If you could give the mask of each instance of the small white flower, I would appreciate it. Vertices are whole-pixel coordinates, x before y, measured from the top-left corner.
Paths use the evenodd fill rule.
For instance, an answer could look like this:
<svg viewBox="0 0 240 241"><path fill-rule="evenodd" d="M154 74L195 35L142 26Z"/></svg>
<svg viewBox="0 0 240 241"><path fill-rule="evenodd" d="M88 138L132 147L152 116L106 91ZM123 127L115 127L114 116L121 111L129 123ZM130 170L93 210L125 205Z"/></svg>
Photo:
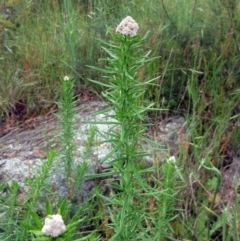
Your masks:
<svg viewBox="0 0 240 241"><path fill-rule="evenodd" d="M122 20L120 24L117 26L116 31L117 32L118 32L124 35L128 35L132 36L132 37L137 35L137 30L138 32L139 27L137 23L132 17L128 16L126 18Z"/></svg>
<svg viewBox="0 0 240 241"><path fill-rule="evenodd" d="M64 81L69 81L70 79L70 77L66 75L65 77L64 75Z"/></svg>
<svg viewBox="0 0 240 241"><path fill-rule="evenodd" d="M48 217L45 219L45 223L42 229L42 233L48 236L55 237L57 237L66 231L66 227L63 220L61 215L57 214L56 215L52 215Z"/></svg>
<svg viewBox="0 0 240 241"><path fill-rule="evenodd" d="M172 156L168 159L167 160L168 163L172 163L175 164L176 163L176 159L175 156Z"/></svg>

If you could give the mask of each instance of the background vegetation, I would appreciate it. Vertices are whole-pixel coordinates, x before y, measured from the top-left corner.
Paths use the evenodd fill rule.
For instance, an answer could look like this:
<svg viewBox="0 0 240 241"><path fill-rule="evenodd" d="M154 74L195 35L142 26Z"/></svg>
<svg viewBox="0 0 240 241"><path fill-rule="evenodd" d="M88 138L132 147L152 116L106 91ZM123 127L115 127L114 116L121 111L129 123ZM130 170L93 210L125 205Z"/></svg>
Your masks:
<svg viewBox="0 0 240 241"><path fill-rule="evenodd" d="M174 114L184 115L187 121L189 140L181 142L180 163L183 168L184 184L175 183L173 189L176 194L180 189L178 197L180 204L170 207L172 213L178 215L177 219L168 221L172 234L169 240L239 240L239 215L236 183L234 201L229 204L217 191L221 177L216 170L222 170L234 160L239 149L240 130L239 125L240 73L240 3L236 0L218 0L214 1L204 0L153 0L149 1L137 0L126 1L122 0L75 0L69 1L53 0L49 1L5 0L0 6L0 119L2 123L10 118L14 118L14 125L23 118L49 111L61 97L61 80L65 74L75 76L75 95L82 101L85 91L90 91L100 96L102 89L89 82L88 78L103 80L100 74L86 67L88 65L104 68L98 59L105 56L96 38L107 40L111 37L106 33L106 26L114 30L123 17L130 15L138 22L140 28L139 35L143 36L148 31L152 32L144 47L145 52L151 50L151 56L160 56L139 71L142 82L157 76L155 85L147 88L144 102L155 102L155 107L167 110L149 113L149 119L154 123L165 117ZM12 198L5 198L4 203L10 205L9 210L13 210L17 189L14 185L10 191ZM97 227L97 222L105 217L101 214L96 222L85 223L87 227ZM164 184L156 182L156 189L162 189ZM108 231L102 222L101 232ZM4 229L5 233L10 235L11 229ZM14 211L8 219L13 221ZM16 223L11 224L17 228Z"/></svg>
<svg viewBox="0 0 240 241"><path fill-rule="evenodd" d="M140 26L140 34L144 34L147 30L151 31L151 37L146 44L145 48L152 51L152 56L162 56L141 72L143 79L147 79L148 75L161 76L156 81L159 86L148 91L146 97L160 105L175 110L186 109L189 103L186 87L188 81L191 77L191 70L196 71L195 79L204 98L205 105L209 104L214 91L220 92L225 97L229 91L236 88L239 76L239 61L238 57L239 51L239 4L236 0L213 1L215 2L193 0L189 1L175 1L154 0L149 3L138 0L126 2L122 1L73 1L66 7L64 1L52 1L46 2L15 0L4 2L1 6L1 81L2 85L0 91L1 101L0 110L1 116L8 113L14 112L18 105L24 105L28 111L34 109L39 112L53 104L59 97L59 78L65 74L73 73L77 79L77 92L90 87L87 78L97 73L90 72L86 65L98 65L98 59L104 54L95 38L107 39L106 26L115 29L116 25L124 16L131 15L136 18ZM99 90L94 86L90 85L92 89ZM72 15L66 14L67 9Z"/></svg>

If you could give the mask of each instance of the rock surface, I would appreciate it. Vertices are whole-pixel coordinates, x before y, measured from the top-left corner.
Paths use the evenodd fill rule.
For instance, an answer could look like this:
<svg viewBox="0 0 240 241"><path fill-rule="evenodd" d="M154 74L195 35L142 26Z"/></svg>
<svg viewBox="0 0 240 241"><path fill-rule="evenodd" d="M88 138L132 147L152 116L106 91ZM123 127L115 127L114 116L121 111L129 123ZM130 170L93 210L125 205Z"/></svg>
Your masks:
<svg viewBox="0 0 240 241"><path fill-rule="evenodd" d="M47 150L52 149L59 150L58 125L58 120L55 114L47 117L41 116L36 119L33 128L29 129L24 128L8 134L0 138L0 175L1 179L10 182L13 180L17 180L21 186L24 186L26 178L33 178L39 171L47 156ZM109 152L110 148L109 144L103 143L102 137L93 129L92 124L86 123L86 121L107 121L103 115L93 115L98 111L107 107L106 103L99 101L93 101L80 104L75 108L75 123L74 127L75 137L75 143L77 148L75 152L75 163L86 161L92 167L90 172L96 172L96 166L101 165L104 169L107 163L101 163L102 158ZM158 148L152 148L151 144L146 144L146 150L150 152L149 161L154 162L156 158L161 159L170 154L177 155L178 151L178 147L179 133L183 132L185 120L180 115L161 122L154 128L150 128L146 135L156 143ZM66 189L64 185L59 185L59 183L64 183L64 177L59 174L53 177L51 182L56 184L59 188L60 195L65 195ZM109 127L107 124L96 124L97 131L107 131ZM91 144L89 138L93 132L96 132ZM60 157L56 157L60 159L57 162L60 167L64 168ZM91 190L91 183L88 182L86 188Z"/></svg>
<svg viewBox="0 0 240 241"><path fill-rule="evenodd" d="M47 153L50 149L59 150L58 121L57 116L53 114L48 116L40 116L36 118L30 128L19 128L0 138L0 179L11 183L14 179L18 182L20 187L27 188L27 180L31 180L38 176L39 171L46 161ZM107 155L110 150L110 146L104 142L98 132L107 131L109 126L105 124L92 125L86 121L106 121L103 115L95 115L96 112L107 107L107 104L101 101L92 101L79 104L75 109L75 121L74 128L76 149L74 160L76 164L87 163L88 167L86 174L93 174L110 167L109 163L102 163L101 160ZM181 116L172 116L172 117L161 121L148 129L145 136L152 140L156 145L149 143L144 143L144 147L151 155L146 159L151 165L160 163L167 159L166 157L171 155L178 156L180 149L188 151L188 147L191 140L187 133L186 120ZM223 201L229 203L233 203L234 199L234 189L236 185L240 185L239 180L240 174L240 163L239 158L235 157L234 161L222 173L222 182L219 191ZM55 161L59 172L55 172L56 168L53 167L52 174L49 182L57 191L60 197L66 196L68 193L64 171L64 163L59 154ZM83 201L94 187L94 181L90 179L85 179L77 194Z"/></svg>

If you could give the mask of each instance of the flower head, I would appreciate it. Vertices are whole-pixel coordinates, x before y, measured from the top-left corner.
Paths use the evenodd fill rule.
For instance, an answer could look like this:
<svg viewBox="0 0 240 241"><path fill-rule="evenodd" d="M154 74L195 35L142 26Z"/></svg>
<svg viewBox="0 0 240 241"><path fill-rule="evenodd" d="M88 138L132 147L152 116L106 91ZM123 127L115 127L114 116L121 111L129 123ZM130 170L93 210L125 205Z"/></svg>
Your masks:
<svg viewBox="0 0 240 241"><path fill-rule="evenodd" d="M70 79L70 77L66 75L65 75L63 79L65 80L63 81L69 81Z"/></svg>
<svg viewBox="0 0 240 241"><path fill-rule="evenodd" d="M168 160L167 158L167 163L171 163L175 164L176 163L176 159L175 156L171 156Z"/></svg>
<svg viewBox="0 0 240 241"><path fill-rule="evenodd" d="M128 35L132 36L132 37L137 35L137 30L138 32L139 27L137 23L132 17L128 16L127 17L123 19L119 25L117 26L116 31L117 32L118 32L124 35Z"/></svg>
<svg viewBox="0 0 240 241"><path fill-rule="evenodd" d="M57 214L56 215L52 215L48 217L45 219L45 223L42 229L42 233L49 236L53 237L57 237L66 231L66 227L63 220L61 215Z"/></svg>

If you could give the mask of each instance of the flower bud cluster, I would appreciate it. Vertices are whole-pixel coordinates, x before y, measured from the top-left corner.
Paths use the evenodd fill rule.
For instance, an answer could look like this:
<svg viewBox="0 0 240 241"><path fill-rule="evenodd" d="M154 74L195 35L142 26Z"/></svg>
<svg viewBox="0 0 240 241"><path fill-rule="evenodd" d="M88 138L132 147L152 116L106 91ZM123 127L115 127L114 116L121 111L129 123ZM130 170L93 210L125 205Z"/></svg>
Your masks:
<svg viewBox="0 0 240 241"><path fill-rule="evenodd" d="M167 158L167 163L171 163L175 164L176 163L176 159L175 156L171 156L168 160Z"/></svg>
<svg viewBox="0 0 240 241"><path fill-rule="evenodd" d="M69 81L70 79L70 77L66 75L65 75L63 79L65 80L63 81Z"/></svg>
<svg viewBox="0 0 240 241"><path fill-rule="evenodd" d="M132 36L132 37L137 35L137 31L139 30L139 27L137 23L132 17L128 16L127 17L123 19L119 25L118 26L117 25L116 32L118 32L124 35L128 35Z"/></svg>
<svg viewBox="0 0 240 241"><path fill-rule="evenodd" d="M45 223L42 229L42 233L48 236L55 237L57 237L66 231L66 227L63 220L61 215L57 214L56 215L52 215L48 217L45 219Z"/></svg>

